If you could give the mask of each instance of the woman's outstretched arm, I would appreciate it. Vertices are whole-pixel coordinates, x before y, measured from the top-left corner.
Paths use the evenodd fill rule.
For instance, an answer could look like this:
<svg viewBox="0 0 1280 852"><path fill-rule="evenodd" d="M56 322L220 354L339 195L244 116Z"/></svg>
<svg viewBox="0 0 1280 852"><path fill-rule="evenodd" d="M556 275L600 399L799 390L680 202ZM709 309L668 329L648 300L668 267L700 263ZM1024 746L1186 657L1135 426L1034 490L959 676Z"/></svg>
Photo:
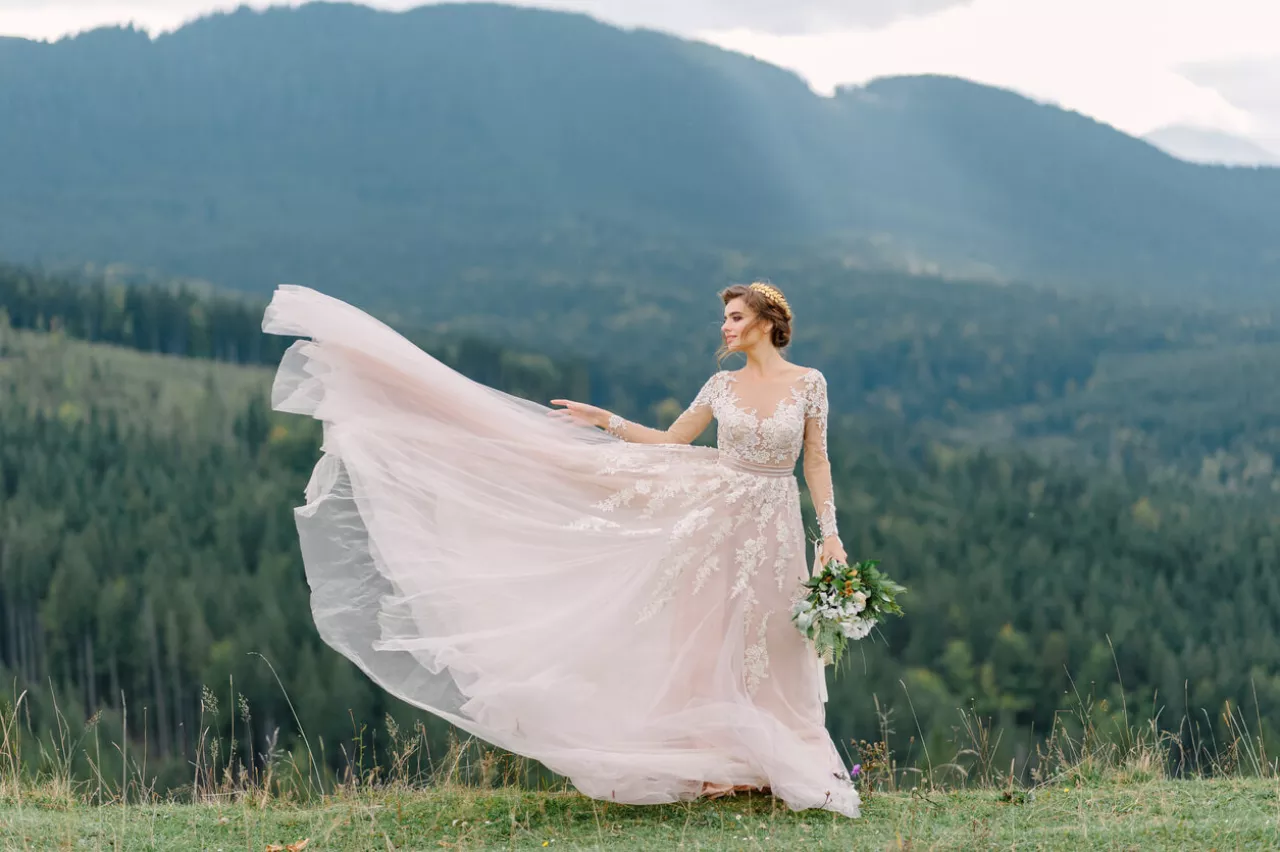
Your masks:
<svg viewBox="0 0 1280 852"><path fill-rule="evenodd" d="M657 429L632 422L604 409L564 399L551 400L552 404L565 407L553 413L568 417L576 422L598 427L623 440L635 443L662 444L689 444L698 438L709 424L713 416L711 394L717 377L713 376L703 387L688 408L666 429Z"/></svg>

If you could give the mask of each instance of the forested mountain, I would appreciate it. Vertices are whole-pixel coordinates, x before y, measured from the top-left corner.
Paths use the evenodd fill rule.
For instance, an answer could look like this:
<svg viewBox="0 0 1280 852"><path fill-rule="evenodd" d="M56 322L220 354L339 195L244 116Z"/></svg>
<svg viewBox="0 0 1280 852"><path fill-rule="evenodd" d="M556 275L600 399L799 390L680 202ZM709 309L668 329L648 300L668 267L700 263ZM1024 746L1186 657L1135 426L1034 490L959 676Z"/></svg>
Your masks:
<svg viewBox="0 0 1280 852"><path fill-rule="evenodd" d="M1273 300L1280 275L1280 172L1191 166L1087 118L953 78L886 79L827 98L815 96L796 76L739 55L651 32L624 31L575 15L476 4L433 6L396 14L347 5L316 5L215 15L155 39L132 30L104 29L52 44L0 39L0 254L22 261L126 263L261 292L281 281L310 284L386 306L417 307L431 323L469 313L436 307L437 297L465 288L472 313L505 313L532 290L563 302L609 287L676 294L732 273L743 253L756 272L773 273L771 259L803 253L870 266L890 265L1137 294L1245 301Z"/></svg>
<svg viewBox="0 0 1280 852"><path fill-rule="evenodd" d="M377 690L315 635L289 509L297 503L319 447L312 421L270 413L264 400L270 370L252 363L278 345L248 339L262 306L188 291L69 284L9 269L1 303L24 331L0 322L0 668L6 681L31 692L32 727L53 724L52 686L73 726L102 708L102 753L122 728L147 745L149 770L161 773L161 787L190 782L190 760L200 725L211 725L230 743L233 723L241 761L260 761L279 726L278 748L303 750L286 693L317 752L332 769L390 713L405 727L414 715ZM875 699L894 714L890 726L905 755L910 736L932 744L951 736L959 707L971 707L1004 733L995 756L1006 765L1052 726L1071 675L1084 693L1110 700L1110 710L1157 707L1170 730L1187 718L1207 738L1224 702L1256 709L1265 737L1280 733L1280 576L1277 505L1265 496L1225 497L1177 480L1157 482L1136 467L1120 478L1092 468L1039 462L1015 451L974 451L892 424L845 415L832 423L832 454L843 536L851 554L879 557L909 587L907 618L895 622L831 685L830 724L838 739L879 736ZM459 369L537 401L567 390L592 394L575 366L455 340L430 344ZM659 400L640 414L654 421L670 414ZM191 317L217 317L216 323L183 326ZM216 713L201 691L221 697ZM1195 756L1191 727L1180 733Z"/></svg>
<svg viewBox="0 0 1280 852"><path fill-rule="evenodd" d="M795 288L791 301L799 316L793 359L825 370L834 410L855 414L885 430L970 445L1029 449L1069 462L1102 462L1117 472L1196 480L1206 487L1230 490L1280 490L1280 317L1258 311L1242 313L1076 298L1025 287L994 287L887 273L857 272L800 262L813 287ZM484 383L554 395L566 392L630 415L672 420L715 368L716 301L702 290L669 300L607 289L581 304L544 298L522 304L524 312L509 319L460 320L430 331L388 313L383 315L412 340ZM186 284L107 283L101 276L60 277L0 264L0 309L14 328L47 331L154 352L253 364L276 364L287 341L259 333L261 303L246 297Z"/></svg>

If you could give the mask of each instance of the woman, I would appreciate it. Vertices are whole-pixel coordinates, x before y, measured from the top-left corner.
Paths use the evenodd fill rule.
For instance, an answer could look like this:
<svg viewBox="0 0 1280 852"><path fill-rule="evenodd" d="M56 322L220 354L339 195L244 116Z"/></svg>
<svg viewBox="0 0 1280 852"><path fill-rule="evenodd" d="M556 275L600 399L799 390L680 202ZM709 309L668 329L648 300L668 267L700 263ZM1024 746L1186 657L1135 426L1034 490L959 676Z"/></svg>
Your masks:
<svg viewBox="0 0 1280 852"><path fill-rule="evenodd" d="M822 808L857 817L859 799L824 725L823 667L789 620L790 603L808 572L794 465L803 445L805 478L820 512L823 557L842 559L826 451L827 398L822 374L790 364L781 355L791 336L791 309L778 289L758 282L723 291L725 350L747 355L745 368L715 374L669 430L650 429L586 404L556 399L554 410L478 385L444 366L380 323L347 304L300 287L278 288L264 319L264 331L305 337L286 352L273 389L274 408L313 416L324 423L323 454L296 515L317 626L323 638L390 692L493 744L540 761L591 797L638 804L680 801L742 789L768 789L794 809ZM716 418L719 449L689 445Z"/></svg>

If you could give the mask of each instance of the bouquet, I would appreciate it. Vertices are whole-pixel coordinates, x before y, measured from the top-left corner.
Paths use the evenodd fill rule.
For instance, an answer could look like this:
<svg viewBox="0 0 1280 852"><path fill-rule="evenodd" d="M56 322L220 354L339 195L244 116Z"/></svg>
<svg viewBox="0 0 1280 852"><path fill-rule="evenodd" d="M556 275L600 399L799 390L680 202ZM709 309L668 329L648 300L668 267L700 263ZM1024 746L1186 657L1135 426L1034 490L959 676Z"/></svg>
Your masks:
<svg viewBox="0 0 1280 852"><path fill-rule="evenodd" d="M813 645L825 664L839 664L848 639L860 640L866 637L874 626L890 614L901 616L903 612L895 598L907 589L891 580L877 568L879 561L869 560L847 565L832 559L818 570L801 586L808 591L793 606L792 619L800 631Z"/></svg>

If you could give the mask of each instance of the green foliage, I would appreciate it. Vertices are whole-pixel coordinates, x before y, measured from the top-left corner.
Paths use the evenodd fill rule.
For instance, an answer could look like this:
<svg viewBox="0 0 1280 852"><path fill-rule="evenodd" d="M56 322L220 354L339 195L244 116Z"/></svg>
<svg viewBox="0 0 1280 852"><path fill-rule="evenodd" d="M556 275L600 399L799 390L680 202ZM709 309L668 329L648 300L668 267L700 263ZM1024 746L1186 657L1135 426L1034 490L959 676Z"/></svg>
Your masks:
<svg viewBox="0 0 1280 852"><path fill-rule="evenodd" d="M148 325L176 314L228 317L209 329L197 354L269 353L248 334L262 306L182 289L89 284L87 292L53 278L7 269L0 276L9 321L39 332L0 327L0 570L0 664L17 684L54 685L67 715L102 718L149 742L149 759L165 785L185 783L185 764L208 726L231 738L240 765L254 764L278 728L277 747L295 755L306 745L329 774L344 764L343 752L390 714L407 730L416 714L388 699L314 634L290 515L319 452L311 421L273 415L266 402L269 368L145 352L165 336ZM865 414L833 416L829 440L844 542L848 551L879 561L911 590L910 615L853 647L852 668L830 685L829 724L842 742L879 734L915 764L949 739L957 706L1005 732L990 760L1028 768L1036 739L1053 729L1065 693L1104 717L1120 707L1151 707L1180 738L1188 767L1204 765L1202 743L1229 736L1231 724L1219 707L1250 708L1263 741L1274 738L1280 721L1279 511L1268 490L1234 494L1135 460L1117 475L1089 466L939 439L936 425ZM1078 394L1108 394L1117 404L1093 409L1105 422L1136 424L1156 435L1183 427L1174 405L1195 394L1130 393L1131 407L1119 405L1126 388L1175 383L1150 364L1179 364L1168 376L1218 386L1231 380L1223 357L1204 335L1231 340L1233 323L1224 315L1117 313L1096 337L1097 346L1153 346L1157 327L1167 348L1143 355L1111 356ZM411 333L447 362L477 379L532 399L602 395L594 382L605 381L631 415L672 413L666 381L596 359L589 368L472 339ZM960 306L903 291L919 303L870 346L889 352L900 329L931 329L915 349L929 359L976 336L941 321L925 327L926 311L956 314ZM1238 418L1246 440L1264 447L1263 416L1212 404L1199 411L1200 429L1213 417ZM1026 305L990 329L992 341L1056 296L977 288ZM37 729L51 729L56 714L49 696L29 704ZM123 306L110 322L91 324L85 318L107 302ZM999 370L1017 387L1035 359ZM432 719L419 719L437 750L446 732ZM1256 381L1272 344L1259 342L1243 350L1257 355ZM92 328L121 345L74 341ZM1270 326L1256 321L1242 333L1270 335ZM204 687L221 700L221 710L208 710ZM249 721L238 710L241 695L253 710ZM1261 413L1271 401L1259 395L1250 402Z"/></svg>
<svg viewBox="0 0 1280 852"><path fill-rule="evenodd" d="M834 408L858 413L877 425L877 442L902 446L921 435L953 443L1030 448L1072 462L1095 459L1116 467L1191 476L1230 490L1280 488L1280 476L1268 460L1280 447L1280 393L1269 391L1280 378L1280 318L1265 312L1240 313L1138 304L1104 298L1077 299L1027 287L1001 287L855 270L813 259L795 260L779 255L766 265L780 275L798 315L794 359L824 369ZM384 316L412 340L477 380L532 398L577 397L650 422L669 423L716 366L712 351L719 306L712 293L655 285L639 295L625 285L581 289L564 282L538 290L536 299L494 300L471 286L444 287L433 302L437 315L455 318L428 328L414 319L409 299ZM274 365L286 341L259 333L262 304L199 287L105 283L101 274L65 278L0 266L0 299L13 325L154 351ZM709 263L694 274L712 283L722 273ZM192 315L209 318L198 334L184 325ZM623 319L636 311L645 318L636 326Z"/></svg>
<svg viewBox="0 0 1280 852"><path fill-rule="evenodd" d="M1273 342L1238 344L1229 337L1192 347L1145 352L1102 354L1091 377L1069 394L960 418L957 433L991 445L1015 438L1025 447L1070 460L1096 459L1127 469L1141 469L1193 479L1204 488L1226 491L1260 490L1273 491L1280 487L1275 461L1280 451L1280 346Z"/></svg>

